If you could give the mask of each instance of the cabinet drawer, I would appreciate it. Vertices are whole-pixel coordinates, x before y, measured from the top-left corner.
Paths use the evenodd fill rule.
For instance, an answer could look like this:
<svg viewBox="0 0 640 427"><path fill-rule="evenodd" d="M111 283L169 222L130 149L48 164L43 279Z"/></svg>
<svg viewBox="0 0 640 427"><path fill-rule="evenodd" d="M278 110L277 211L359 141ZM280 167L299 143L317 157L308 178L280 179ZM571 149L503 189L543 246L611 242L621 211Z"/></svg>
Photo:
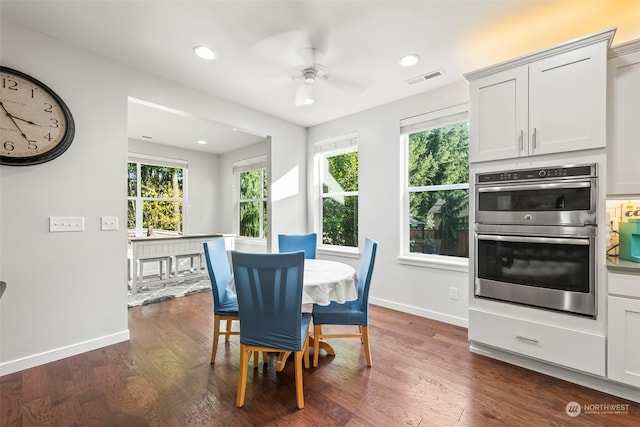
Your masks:
<svg viewBox="0 0 640 427"><path fill-rule="evenodd" d="M549 325L486 312L470 308L469 315L469 340L478 342L540 360L601 376L605 376L605 358L606 342L604 336Z"/></svg>
<svg viewBox="0 0 640 427"><path fill-rule="evenodd" d="M640 274L627 274L608 272L608 293L611 295L618 295L636 298L640 298Z"/></svg>

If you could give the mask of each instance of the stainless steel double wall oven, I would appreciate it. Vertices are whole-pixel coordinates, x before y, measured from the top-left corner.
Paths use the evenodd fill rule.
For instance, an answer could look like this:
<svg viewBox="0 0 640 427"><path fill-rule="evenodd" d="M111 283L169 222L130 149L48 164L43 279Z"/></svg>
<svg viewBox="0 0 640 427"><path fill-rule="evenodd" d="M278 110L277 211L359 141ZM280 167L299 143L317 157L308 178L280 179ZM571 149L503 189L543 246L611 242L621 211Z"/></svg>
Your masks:
<svg viewBox="0 0 640 427"><path fill-rule="evenodd" d="M493 172L477 174L475 188L475 296L592 317L596 316L596 297L597 173L595 164Z"/></svg>

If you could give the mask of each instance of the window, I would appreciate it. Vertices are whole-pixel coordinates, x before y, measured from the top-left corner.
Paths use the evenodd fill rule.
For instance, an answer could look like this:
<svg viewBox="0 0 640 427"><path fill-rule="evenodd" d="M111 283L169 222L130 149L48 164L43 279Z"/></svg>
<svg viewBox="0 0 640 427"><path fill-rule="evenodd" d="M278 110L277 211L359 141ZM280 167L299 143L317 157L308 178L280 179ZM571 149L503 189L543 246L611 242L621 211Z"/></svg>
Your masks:
<svg viewBox="0 0 640 427"><path fill-rule="evenodd" d="M238 175L239 185L239 198L238 235L242 237L246 237L266 239L267 235L267 208L268 180L266 164L266 156L249 159L234 163L234 172Z"/></svg>
<svg viewBox="0 0 640 427"><path fill-rule="evenodd" d="M468 257L468 244L469 160L468 152L469 144L468 112L465 107L460 106L404 121L402 128L402 136L406 154L407 186L406 184L405 248L403 252L413 254L431 254L458 257Z"/></svg>
<svg viewBox="0 0 640 427"><path fill-rule="evenodd" d="M316 144L315 148L316 156L316 166L318 173L320 203L319 222L318 226L320 233L322 245L353 247L358 247L358 162L357 137L347 137Z"/></svg>
<svg viewBox="0 0 640 427"><path fill-rule="evenodd" d="M153 235L181 235L183 230L183 213L185 186L186 163L169 161L130 157L128 165L128 228L130 236Z"/></svg>

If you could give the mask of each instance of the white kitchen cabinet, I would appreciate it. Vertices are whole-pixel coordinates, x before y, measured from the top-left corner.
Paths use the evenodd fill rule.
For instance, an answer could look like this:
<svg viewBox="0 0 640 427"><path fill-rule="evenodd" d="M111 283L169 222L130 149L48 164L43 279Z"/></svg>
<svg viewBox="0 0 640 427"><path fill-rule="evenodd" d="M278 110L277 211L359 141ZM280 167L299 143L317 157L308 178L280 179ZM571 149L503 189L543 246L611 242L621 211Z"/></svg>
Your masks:
<svg viewBox="0 0 640 427"><path fill-rule="evenodd" d="M606 126L607 50L615 30L608 30L529 55L464 75L470 81L470 161L475 162L598 148L606 146Z"/></svg>
<svg viewBox="0 0 640 427"><path fill-rule="evenodd" d="M597 334L557 326L494 313L470 307L469 314L469 340L521 355L577 370L604 377L605 373L605 355L606 351L605 336Z"/></svg>
<svg viewBox="0 0 640 427"><path fill-rule="evenodd" d="M631 386L640 387L640 268L638 274L608 273L609 294L608 299L608 378Z"/></svg>
<svg viewBox="0 0 640 427"><path fill-rule="evenodd" d="M635 195L640 193L640 168L638 168L638 158L636 154L640 145L638 137L638 113L640 109L640 39L612 48L609 54L608 69L608 130L607 163L608 167L607 194L612 195Z"/></svg>

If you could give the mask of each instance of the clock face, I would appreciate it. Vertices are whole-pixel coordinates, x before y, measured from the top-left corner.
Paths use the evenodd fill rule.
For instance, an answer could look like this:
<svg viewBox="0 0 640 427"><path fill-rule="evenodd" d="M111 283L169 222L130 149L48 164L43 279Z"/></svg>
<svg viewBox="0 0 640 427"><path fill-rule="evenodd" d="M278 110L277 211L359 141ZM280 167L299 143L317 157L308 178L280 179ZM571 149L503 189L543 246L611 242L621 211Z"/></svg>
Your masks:
<svg viewBox="0 0 640 427"><path fill-rule="evenodd" d="M31 165L46 162L59 156L67 149L73 140L74 132L74 123L69 109L58 95L41 82L21 72L5 67L0 67L0 164L13 165Z"/></svg>

